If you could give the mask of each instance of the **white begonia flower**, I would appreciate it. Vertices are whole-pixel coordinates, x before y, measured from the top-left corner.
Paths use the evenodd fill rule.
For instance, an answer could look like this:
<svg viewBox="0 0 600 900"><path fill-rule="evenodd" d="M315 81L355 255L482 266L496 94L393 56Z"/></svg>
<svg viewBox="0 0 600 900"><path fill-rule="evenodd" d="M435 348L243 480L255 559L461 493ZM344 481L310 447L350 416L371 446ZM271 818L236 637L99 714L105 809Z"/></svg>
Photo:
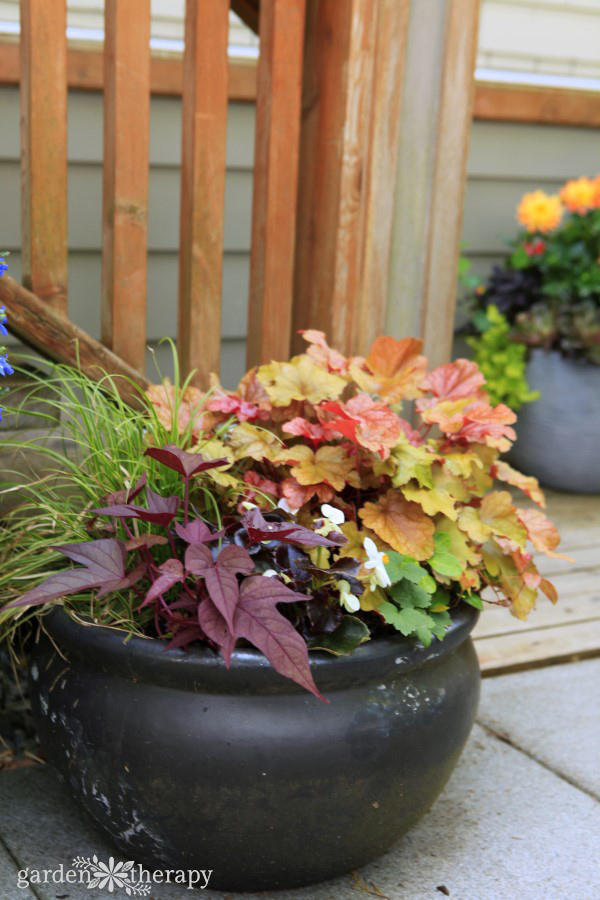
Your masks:
<svg viewBox="0 0 600 900"><path fill-rule="evenodd" d="M389 576L385 567L385 563L388 559L385 553L378 551L375 542L367 536L364 540L363 545L368 557L367 561L364 565L366 569L373 569L376 582L381 588L391 587L391 581Z"/></svg>
<svg viewBox="0 0 600 900"><path fill-rule="evenodd" d="M345 522L345 516L342 511L328 504L323 504L321 507L321 513L336 530L339 530L339 526Z"/></svg>
<svg viewBox="0 0 600 900"><path fill-rule="evenodd" d="M348 581L344 580L338 580L335 585L339 592L339 597L340 603L344 608L350 612L357 612L360 608L360 601L350 590L350 585Z"/></svg>
<svg viewBox="0 0 600 900"><path fill-rule="evenodd" d="M290 507L289 503L286 498L282 498L278 501L277 508L281 509L291 515L296 515L298 511L298 508L294 508Z"/></svg>
<svg viewBox="0 0 600 900"><path fill-rule="evenodd" d="M263 571L262 575L265 577L269 577L269 578L273 577L277 577L278 573L274 570L273 569L269 569L264 571Z"/></svg>

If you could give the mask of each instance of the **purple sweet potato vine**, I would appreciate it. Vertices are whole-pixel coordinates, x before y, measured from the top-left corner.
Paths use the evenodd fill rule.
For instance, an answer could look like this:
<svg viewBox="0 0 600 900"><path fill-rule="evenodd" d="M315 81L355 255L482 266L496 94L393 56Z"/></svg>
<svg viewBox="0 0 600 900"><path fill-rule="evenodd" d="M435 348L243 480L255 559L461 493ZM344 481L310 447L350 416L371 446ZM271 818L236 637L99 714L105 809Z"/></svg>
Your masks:
<svg viewBox="0 0 600 900"><path fill-rule="evenodd" d="M228 669L235 646L241 638L260 650L276 670L323 700L311 674L306 639L297 629L299 616L286 617L278 609L278 605L306 604L314 598L304 591L292 588L304 586L309 578L310 560L303 548L338 547L347 541L339 532L332 531L332 538L291 522L282 522L276 514L266 519L257 507L244 512L225 529L214 530L203 520L190 517L190 483L196 475L224 465L225 459L207 459L169 444L162 448L148 448L146 455L177 472L184 481L183 522L174 521L180 510L180 499L173 496L164 497L149 489L143 476L132 489L109 495L107 505L91 510L91 516L112 518L115 532L119 521L128 539L104 538L54 548L79 566L55 574L9 606L15 608L46 604L66 596L95 590L97 598L132 588L140 598L139 609L152 607L156 635L169 638L166 648L183 647L200 640L221 651ZM135 534L128 523L137 520L165 529L166 534ZM171 555L160 564L155 560L151 548L168 545ZM133 502L145 491L146 506ZM278 565L278 576L268 566Z"/></svg>

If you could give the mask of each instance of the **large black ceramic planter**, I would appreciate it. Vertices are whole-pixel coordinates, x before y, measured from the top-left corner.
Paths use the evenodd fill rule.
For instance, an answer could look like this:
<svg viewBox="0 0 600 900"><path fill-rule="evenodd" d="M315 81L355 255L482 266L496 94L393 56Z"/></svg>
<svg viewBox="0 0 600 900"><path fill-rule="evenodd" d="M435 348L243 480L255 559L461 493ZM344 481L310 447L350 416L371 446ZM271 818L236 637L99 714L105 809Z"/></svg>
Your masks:
<svg viewBox="0 0 600 900"><path fill-rule="evenodd" d="M560 354L537 349L532 352L526 374L531 389L540 391L540 399L522 407L518 414L516 429L517 440L509 455L509 462L525 474L536 476L543 485L560 490L581 493L600 493L600 366L563 358Z"/></svg>
<svg viewBox="0 0 600 900"><path fill-rule="evenodd" d="M34 713L44 749L76 800L127 857L150 868L213 869L210 886L228 890L264 890L303 885L333 877L361 865L386 851L432 804L454 768L473 723L479 695L479 669L470 634L478 614L467 606L456 611L448 635L425 650L400 637L366 643L352 657L339 659L321 652L311 654L314 679L331 704L326 705L275 673L257 651L236 650L230 672L209 648L165 652L161 642L135 638L125 645L118 630L77 625L60 609L43 619L52 641L42 636L31 657L30 680Z"/></svg>

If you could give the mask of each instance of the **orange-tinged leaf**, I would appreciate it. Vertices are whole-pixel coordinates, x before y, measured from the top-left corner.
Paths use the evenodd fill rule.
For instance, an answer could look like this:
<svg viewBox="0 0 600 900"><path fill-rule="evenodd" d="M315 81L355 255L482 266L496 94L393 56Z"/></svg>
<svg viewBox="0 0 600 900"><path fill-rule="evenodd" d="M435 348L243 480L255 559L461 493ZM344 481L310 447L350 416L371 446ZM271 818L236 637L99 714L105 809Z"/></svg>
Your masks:
<svg viewBox="0 0 600 900"><path fill-rule="evenodd" d="M359 599L361 610L366 611L372 611L378 609L382 604L388 600L386 595L378 586L371 590L371 589L367 587L360 596Z"/></svg>
<svg viewBox="0 0 600 900"><path fill-rule="evenodd" d="M507 556L493 540L487 543L482 549L483 558L487 571L495 580L496 586L511 603L511 613L521 620L526 619L530 611L535 607L537 592L535 588L528 587L523 577L519 572L515 561L511 555Z"/></svg>
<svg viewBox="0 0 600 900"><path fill-rule="evenodd" d="M550 520L539 510L529 509L524 510L518 509L518 517L525 526L529 539L536 550L550 557L564 560L574 562L573 558L553 551L560 544L560 536L556 528Z"/></svg>
<svg viewBox="0 0 600 900"><path fill-rule="evenodd" d="M340 526L341 531L347 539L347 543L341 546L338 552L339 557L348 557L356 560L362 562L366 561L368 557L364 545L364 540L368 537L372 539L379 550L384 552L390 548L373 532L366 528L359 529L355 522L350 520Z"/></svg>
<svg viewBox="0 0 600 900"><path fill-rule="evenodd" d="M318 407L334 417L322 423L327 431L343 435L355 443L386 459L397 442L403 434L399 418L386 404L376 401L366 393L359 393L346 403L338 402L327 402Z"/></svg>
<svg viewBox="0 0 600 900"><path fill-rule="evenodd" d="M292 465L291 474L297 480L300 485L315 485L323 483L330 485L335 491L341 491L347 482L357 484L357 477L354 458L348 456L344 448L340 446L322 446L316 451L305 445L299 445L281 453L277 461Z"/></svg>
<svg viewBox="0 0 600 900"><path fill-rule="evenodd" d="M325 333L321 331L313 329L300 330L300 333L306 342L310 343L306 353L314 362L330 371L345 374L348 372L349 360L339 352L329 346L327 342Z"/></svg>
<svg viewBox="0 0 600 900"><path fill-rule="evenodd" d="M494 474L497 479L509 484L520 489L536 503L543 508L546 506L545 498L538 481L534 476L527 476L521 473L502 460L498 460L494 468Z"/></svg>
<svg viewBox="0 0 600 900"><path fill-rule="evenodd" d="M273 362L259 368L257 375L259 382L263 385L272 404L278 407L287 407L294 401L307 401L314 405L326 400L337 399L346 386L346 380L337 375L330 373L305 355L295 357L288 362Z"/></svg>
<svg viewBox="0 0 600 900"><path fill-rule="evenodd" d="M395 404L405 399L413 399L421 395L418 386L426 372L426 358L420 355L422 348L422 340L407 338L399 341L391 337L379 337L374 342L363 366L352 365L350 371L354 380L362 390L378 395L384 401Z"/></svg>
<svg viewBox="0 0 600 900"><path fill-rule="evenodd" d="M435 548L433 538L435 527L430 517L426 515L418 504L405 499L401 492L391 489L376 502L366 503L359 513L362 521L395 550L418 560L425 560L432 556Z"/></svg>
<svg viewBox="0 0 600 900"><path fill-rule="evenodd" d="M437 398L451 400L468 397L472 398L479 397L485 399L485 395L482 389L485 379L479 367L475 362L463 358L459 358L453 362L440 366L428 374L421 383L421 389L431 393ZM419 409L430 401L420 400L417 405Z"/></svg>
<svg viewBox="0 0 600 900"><path fill-rule="evenodd" d="M146 392L146 396L154 408L157 418L166 429L171 430L173 423L177 396L179 396L179 402L177 414L179 433L183 433L192 422L191 432L197 437L211 430L216 418L206 409L206 395L197 388L189 385L184 392L179 394L167 378L162 384L150 385Z"/></svg>
<svg viewBox="0 0 600 900"><path fill-rule="evenodd" d="M435 488L419 488L414 486L406 485L403 489L403 493L406 498L419 504L426 514L433 517L440 512L452 520L456 520L458 515L455 506L455 500L446 490Z"/></svg>
<svg viewBox="0 0 600 900"><path fill-rule="evenodd" d="M540 582L540 588L546 596L550 601L551 603L556 604L558 601L558 594L553 584L546 578L542 578Z"/></svg>
<svg viewBox="0 0 600 900"><path fill-rule="evenodd" d="M510 494L506 491L492 491L484 497L479 508L465 507L459 514L458 525L477 544L484 543L490 535L498 535L513 541L521 548L525 546L527 535L527 530L519 519Z"/></svg>
<svg viewBox="0 0 600 900"><path fill-rule="evenodd" d="M299 484L295 478L287 478L281 484L282 495L287 501L291 509L299 509L316 496L320 503L328 503L333 499L334 493L333 489L327 484L323 484L304 486ZM312 519L307 525L307 527L312 527Z"/></svg>
<svg viewBox="0 0 600 900"><path fill-rule="evenodd" d="M234 452L237 459L251 458L257 461L265 459L272 460L281 448L280 442L270 431L247 422L243 422L233 428L228 438L228 442Z"/></svg>

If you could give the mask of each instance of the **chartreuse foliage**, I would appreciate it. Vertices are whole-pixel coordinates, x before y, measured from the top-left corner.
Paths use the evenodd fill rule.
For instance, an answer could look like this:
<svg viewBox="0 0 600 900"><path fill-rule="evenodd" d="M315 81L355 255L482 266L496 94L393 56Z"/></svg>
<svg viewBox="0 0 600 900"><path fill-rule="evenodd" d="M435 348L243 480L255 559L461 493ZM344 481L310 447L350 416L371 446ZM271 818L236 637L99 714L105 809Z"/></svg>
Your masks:
<svg viewBox="0 0 600 900"><path fill-rule="evenodd" d="M141 411L125 409L111 377L96 386L74 370L58 366L38 382L55 390L50 412L60 408L69 456L47 449L48 460L63 473L39 474L1 538L0 590L7 601L0 614L6 632L38 608L60 601L71 614L180 646L201 642L221 652L228 665L236 644L249 644L261 650L277 670L320 697L309 668L309 648L346 656L365 641L397 632L427 644L444 637L454 607L462 601L479 607L481 593L525 619L540 589L555 601L554 588L536 571L531 548L554 556L560 537L541 511L517 508L509 491L494 486L494 480L519 488L543 508L544 500L535 479L524 477L498 458L514 438L514 414L506 405L491 406L477 363L461 359L428 372L418 339L377 338L367 356L348 358L329 347L322 332L307 331L307 353L249 371L235 391L223 389L216 378L206 394L189 384L162 382L140 393ZM415 401L417 420L412 425L400 415L405 401Z"/></svg>
<svg viewBox="0 0 600 900"><path fill-rule="evenodd" d="M503 402L517 411L524 404L538 399L539 392L530 390L526 377L527 350L524 344L518 343L511 339L511 327L506 319L492 303L485 311L480 311L473 316L473 322L480 334L467 338L468 342L475 351L474 358L486 379L485 389L492 404Z"/></svg>

